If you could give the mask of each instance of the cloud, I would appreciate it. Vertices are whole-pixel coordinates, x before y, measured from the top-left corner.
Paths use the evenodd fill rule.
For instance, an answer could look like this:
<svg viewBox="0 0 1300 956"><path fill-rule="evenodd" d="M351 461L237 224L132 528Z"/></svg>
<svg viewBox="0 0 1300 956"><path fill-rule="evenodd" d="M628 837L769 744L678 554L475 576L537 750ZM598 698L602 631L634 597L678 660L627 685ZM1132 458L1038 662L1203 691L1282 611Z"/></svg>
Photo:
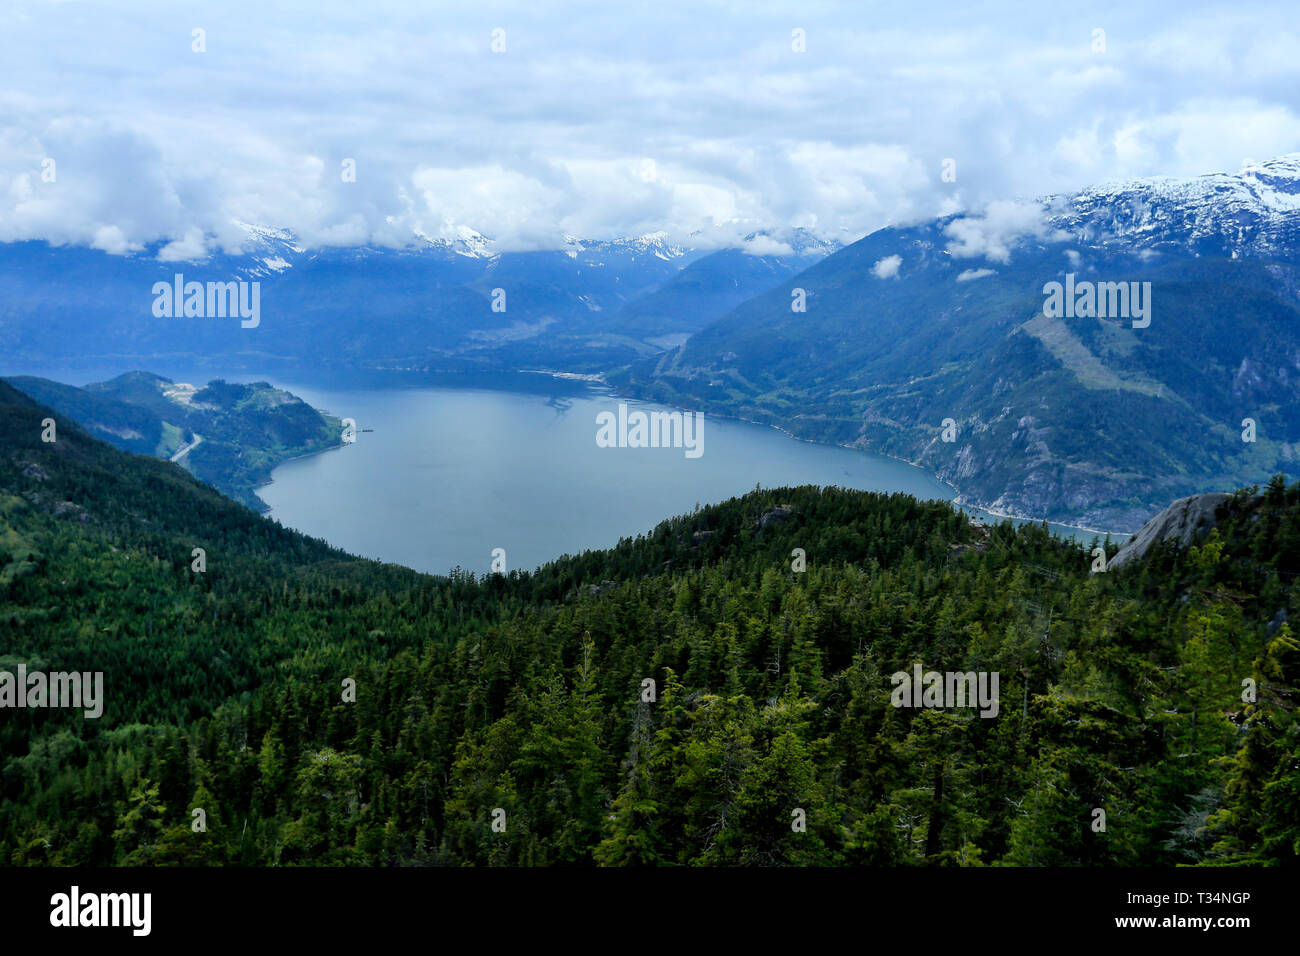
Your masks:
<svg viewBox="0 0 1300 956"><path fill-rule="evenodd" d="M1004 264L1010 262L1012 246L1019 240L1026 237L1045 239L1055 238L1060 234L1046 223L1043 206L1035 202L1007 201L995 201L988 204L982 216L959 218L948 224L943 231L952 239L945 248L955 258L972 258L979 257Z"/></svg>
<svg viewBox="0 0 1300 956"><path fill-rule="evenodd" d="M978 269L970 269L962 271L956 278L956 281L963 282L974 280L990 276L996 274L996 270L985 268Z"/></svg>
<svg viewBox="0 0 1300 956"><path fill-rule="evenodd" d="M158 260L164 262L193 261L199 261L208 257L208 250L202 231L197 228L192 228L186 231L185 237L173 241L165 245L159 252L157 256Z"/></svg>
<svg viewBox="0 0 1300 956"><path fill-rule="evenodd" d="M878 260L874 265L872 269L875 276L882 279L893 278L897 277L902 261L901 255L892 255Z"/></svg>
<svg viewBox="0 0 1300 956"><path fill-rule="evenodd" d="M567 184L546 184L534 176L498 165L492 166L420 168L412 177L412 184L424 202L414 216L421 222L425 216L438 223L437 229L426 231L442 233L458 224L473 224L472 228L493 239L498 250L505 251L536 247L554 247L563 243L563 222L567 204Z"/></svg>
<svg viewBox="0 0 1300 956"><path fill-rule="evenodd" d="M765 235L758 235L743 244L742 249L745 253L758 256L788 256L794 254L794 248L788 243L782 242Z"/></svg>
<svg viewBox="0 0 1300 956"><path fill-rule="evenodd" d="M555 247L569 234L596 239L663 231L682 244L742 246L759 229L781 243L795 227L845 242L887 225L967 212L951 236L953 254L1002 261L1013 249L1015 217L968 213L1009 197L1061 194L1109 179L1236 170L1244 157L1265 160L1300 143L1300 45L1287 2L1265 0L1219 12L1169 0L1115 9L1106 14L1107 52L1091 52L1091 23L1062 20L1055 11L944 2L888 14L815 3L798 10L808 52L792 51L790 11L778 5L664 1L646 9L574 2L536 5L490 0L429 15L417 3L320 0L308 15L284 5L238 0L203 8L207 53L191 51L194 11L169 0L74 4L77 16L52 16L45 0L8 0L0 24L0 241L39 238L124 252L160 241L171 256L238 250L247 239L234 220L292 229L306 245L407 244L417 230L432 236L474 229L508 248ZM491 52L490 29L506 29L506 53ZM958 181L943 181L942 160L955 159ZM355 183L339 176L345 158L356 161ZM42 179L45 159L56 161L57 179Z"/></svg>
<svg viewBox="0 0 1300 956"><path fill-rule="evenodd" d="M116 226L104 226L96 230L91 244L92 248L98 249L114 255L123 255L140 247L130 244L123 232Z"/></svg>

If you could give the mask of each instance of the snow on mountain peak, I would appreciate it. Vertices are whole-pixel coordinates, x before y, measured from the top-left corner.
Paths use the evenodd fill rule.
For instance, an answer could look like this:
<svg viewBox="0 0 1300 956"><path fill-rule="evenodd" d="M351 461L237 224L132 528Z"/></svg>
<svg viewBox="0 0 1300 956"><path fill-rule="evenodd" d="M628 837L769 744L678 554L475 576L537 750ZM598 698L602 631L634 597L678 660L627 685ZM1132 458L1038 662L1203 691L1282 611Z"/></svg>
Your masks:
<svg viewBox="0 0 1300 956"><path fill-rule="evenodd" d="M497 254L493 251L493 242L472 228L461 225L445 224L436 237L418 229L414 230L414 236L431 246L471 258L490 258Z"/></svg>
<svg viewBox="0 0 1300 956"><path fill-rule="evenodd" d="M1069 197L1051 197L1049 221L1086 242L1145 246L1176 239L1190 247L1220 247L1234 253L1268 254L1300 238L1300 153L1290 153L1262 163L1247 162L1235 173L1213 173L1190 178L1160 177L1103 183L1085 189Z"/></svg>
<svg viewBox="0 0 1300 956"><path fill-rule="evenodd" d="M306 250L298 244L296 236L290 230L269 227L248 223L232 217L231 222L242 230L250 240L262 246L285 247L296 253L301 253Z"/></svg>

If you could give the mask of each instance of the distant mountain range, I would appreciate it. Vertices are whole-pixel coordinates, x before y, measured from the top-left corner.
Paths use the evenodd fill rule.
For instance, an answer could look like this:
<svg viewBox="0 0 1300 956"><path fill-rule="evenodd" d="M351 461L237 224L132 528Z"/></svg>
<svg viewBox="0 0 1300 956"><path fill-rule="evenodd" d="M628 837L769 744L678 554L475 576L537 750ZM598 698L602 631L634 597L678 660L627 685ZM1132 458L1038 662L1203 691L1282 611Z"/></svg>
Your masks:
<svg viewBox="0 0 1300 956"><path fill-rule="evenodd" d="M839 247L835 244L820 242L803 233L795 243L788 244L789 254L757 255L743 249L723 249L693 261L656 289L627 302L601 329L608 334L621 335L657 346L678 345L691 335L705 328L737 306L823 259ZM746 242L752 244L763 237L757 234L747 237Z"/></svg>
<svg viewBox="0 0 1300 956"><path fill-rule="evenodd" d="M0 245L0 332L12 367L87 363L285 373L324 380L360 371L375 375L543 369L602 374L625 393L782 427L799 437L866 448L915 462L955 485L965 502L995 511L1117 531L1133 531L1172 498L1296 474L1300 418L1300 153L1225 174L1129 181L881 230L843 248L804 232L748 235L738 248L688 249L659 234L609 242L571 239L552 251L501 252L472 229L446 237L415 236L408 247L306 250L289 232L252 226L241 256L214 255L199 263L160 261L161 245L126 256L32 242ZM261 319L249 329L238 318L158 317L152 290L180 273L186 282L259 281ZM1064 311L1052 308L1052 283L1072 299ZM1073 296L1083 289L1101 293L1097 310Z"/></svg>
<svg viewBox="0 0 1300 956"><path fill-rule="evenodd" d="M798 436L873 449L919 463L957 486L965 501L998 511L1131 532L1173 497L1267 480L1274 472L1297 473L1300 416L1300 153L1230 174L1127 182L1026 203L994 204L982 216L953 215L912 227L881 229L740 305L672 351L610 377L614 383L641 396L782 426ZM1053 281L1081 289L1101 283L1139 283L1102 287L1106 315L1051 315L1046 289ZM1118 314L1121 293L1148 294L1149 320Z"/></svg>
<svg viewBox="0 0 1300 956"><path fill-rule="evenodd" d="M17 376L5 380L32 399L70 418L92 435L125 451L173 460L226 495L260 512L269 510L253 489L269 481L273 468L284 460L341 445L344 425L339 418L318 411L291 394L263 382L245 385L217 380L199 388L145 372L134 372L80 388L37 377Z"/></svg>
<svg viewBox="0 0 1300 956"><path fill-rule="evenodd" d="M30 241L0 245L0 334L11 362L29 365L132 360L132 364L203 360L221 369L507 369L549 367L573 371L603 371L658 352L712 322L735 305L808 266L839 246L798 230L779 239L756 232L741 242L745 249L691 250L674 244L661 234L610 241L567 239L563 248L547 251L495 253L489 240L467 229L456 240L416 235L404 249L376 247L305 249L290 232L239 223L248 236L241 255L213 254L197 262L163 261L162 243L126 256ZM173 283L179 273L183 283L258 282L260 313L254 327L244 327L239 318L155 315L155 283Z"/></svg>

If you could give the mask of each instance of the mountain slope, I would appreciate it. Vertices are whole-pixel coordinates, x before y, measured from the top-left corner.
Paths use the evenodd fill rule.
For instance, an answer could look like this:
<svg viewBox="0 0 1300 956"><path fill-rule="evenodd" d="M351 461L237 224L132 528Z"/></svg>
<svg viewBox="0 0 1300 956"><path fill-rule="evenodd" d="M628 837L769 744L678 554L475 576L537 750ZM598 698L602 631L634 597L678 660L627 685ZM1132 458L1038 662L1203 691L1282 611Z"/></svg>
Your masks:
<svg viewBox="0 0 1300 956"><path fill-rule="evenodd" d="M635 299L622 307L604 329L659 344L668 340L678 344L690 334L698 332L744 301L762 293L820 260L838 248L838 244L817 241L801 230L797 230L788 243L778 243L763 234L755 234L746 238L746 248L722 249L694 261L652 292ZM760 242L782 247L782 254L758 254L753 248Z"/></svg>
<svg viewBox="0 0 1300 956"><path fill-rule="evenodd" d="M210 253L191 261L173 261L161 243L123 255L35 242L0 244L0 330L11 366L93 361L120 364L124 358L201 361L227 369L288 367L318 370L323 367L517 367L518 361L497 355L499 347L559 332L573 337L579 358L589 351L582 343L594 321L667 280L695 256L658 236L603 242L570 241L557 251L493 253L482 237L457 241L419 239L399 249L372 247L306 250L288 233L245 226L250 238L242 254ZM178 274L187 282L258 282L258 316L228 316L156 316L155 283L173 284ZM623 362L639 354L635 348L622 349Z"/></svg>
<svg viewBox="0 0 1300 956"><path fill-rule="evenodd" d="M1046 865L1295 864L1297 856L1295 712L1300 653L1287 623L1300 570L1300 488L1273 481L1250 507L1226 507L1216 528L1189 548L1161 547L1114 573L1091 574L1087 551L1031 525L980 527L943 503L811 487L759 491L664 522L649 535L510 577L440 579L352 558L238 507L172 464L118 451L0 382L0 670L101 671L105 685L101 718L58 706L6 710L0 725L0 858L12 865ZM996 708L897 706L894 675L915 668L1000 674ZM57 418L58 442L41 442L42 419ZM192 548L206 548L207 571L192 570ZM1098 807L1109 816L1104 837L1090 826ZM792 548L805 550L806 571L791 570ZM205 810L207 831L193 829L193 808Z"/></svg>
<svg viewBox="0 0 1300 956"><path fill-rule="evenodd" d="M31 376L16 376L4 380L38 402L58 411L78 423L89 432L123 450L142 455L169 457L186 437L174 426L169 432L163 419L156 410L89 388L81 388Z"/></svg>
<svg viewBox="0 0 1300 956"><path fill-rule="evenodd" d="M1272 472L1295 472L1300 418L1300 161L1287 157L1233 176L1131 183L970 217L953 216L915 227L882 229L740 306L667 355L639 364L611 380L642 395L779 425L802 437L859 445L923 464L957 487L966 501L996 510L1121 531L1131 531L1173 497L1265 480ZM1045 286L1072 281L1149 283L1150 322L1143 328L1141 316L1048 317ZM955 422L955 441L943 441L944 419ZM1246 418L1254 422L1254 442L1242 441ZM807 311L791 310L801 289Z"/></svg>
<svg viewBox="0 0 1300 956"><path fill-rule="evenodd" d="M633 238L595 241L569 237L553 250L499 252L491 241L469 229L449 239L417 234L402 248L371 246L307 249L288 231L237 223L247 237L241 252L195 252L193 261L177 259L173 249L158 242L123 255L30 242L0 244L0 330L12 366L149 363L170 358L190 368L202 363L222 371L292 369L312 376L331 371L518 370L540 367L595 372L662 351L656 325L616 320L622 308L657 291L705 253L681 247L660 233ZM704 303L683 328L696 329L728 307L822 256L834 246L797 230L781 242L757 233L744 241L777 250L758 271L747 256L719 255L706 288L690 287L679 311L691 311L692 296ZM257 316L155 315L155 283L173 284L179 274L185 283L258 283ZM713 288L730 284L739 290L714 301ZM252 313L251 285L242 292Z"/></svg>
<svg viewBox="0 0 1300 956"><path fill-rule="evenodd" d="M19 376L6 381L36 400L71 418L91 433L123 450L181 461L192 473L253 510L266 511L268 506L254 493L256 487L269 481L273 467L287 459L340 446L343 423L337 417L322 413L289 393L264 382L234 386L219 379L199 389L145 372L130 372L108 381L77 388L40 378Z"/></svg>

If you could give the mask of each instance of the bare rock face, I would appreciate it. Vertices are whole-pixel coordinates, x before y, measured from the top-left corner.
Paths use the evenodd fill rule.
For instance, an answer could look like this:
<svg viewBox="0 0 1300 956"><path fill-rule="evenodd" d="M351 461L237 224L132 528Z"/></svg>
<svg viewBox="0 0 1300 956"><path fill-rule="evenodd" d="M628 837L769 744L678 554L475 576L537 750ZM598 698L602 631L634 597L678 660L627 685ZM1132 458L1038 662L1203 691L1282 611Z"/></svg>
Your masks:
<svg viewBox="0 0 1300 956"><path fill-rule="evenodd" d="M760 533L765 530L770 526L777 523L786 521L793 515L793 511L787 506L782 505L773 508L762 514L757 523L756 530Z"/></svg>
<svg viewBox="0 0 1300 956"><path fill-rule="evenodd" d="M1144 556L1158 542L1173 541L1184 547L1191 545L1198 535L1208 533L1217 523L1216 511L1231 497L1224 493L1204 493L1177 500L1149 520L1121 548L1109 564L1109 568L1114 569Z"/></svg>

